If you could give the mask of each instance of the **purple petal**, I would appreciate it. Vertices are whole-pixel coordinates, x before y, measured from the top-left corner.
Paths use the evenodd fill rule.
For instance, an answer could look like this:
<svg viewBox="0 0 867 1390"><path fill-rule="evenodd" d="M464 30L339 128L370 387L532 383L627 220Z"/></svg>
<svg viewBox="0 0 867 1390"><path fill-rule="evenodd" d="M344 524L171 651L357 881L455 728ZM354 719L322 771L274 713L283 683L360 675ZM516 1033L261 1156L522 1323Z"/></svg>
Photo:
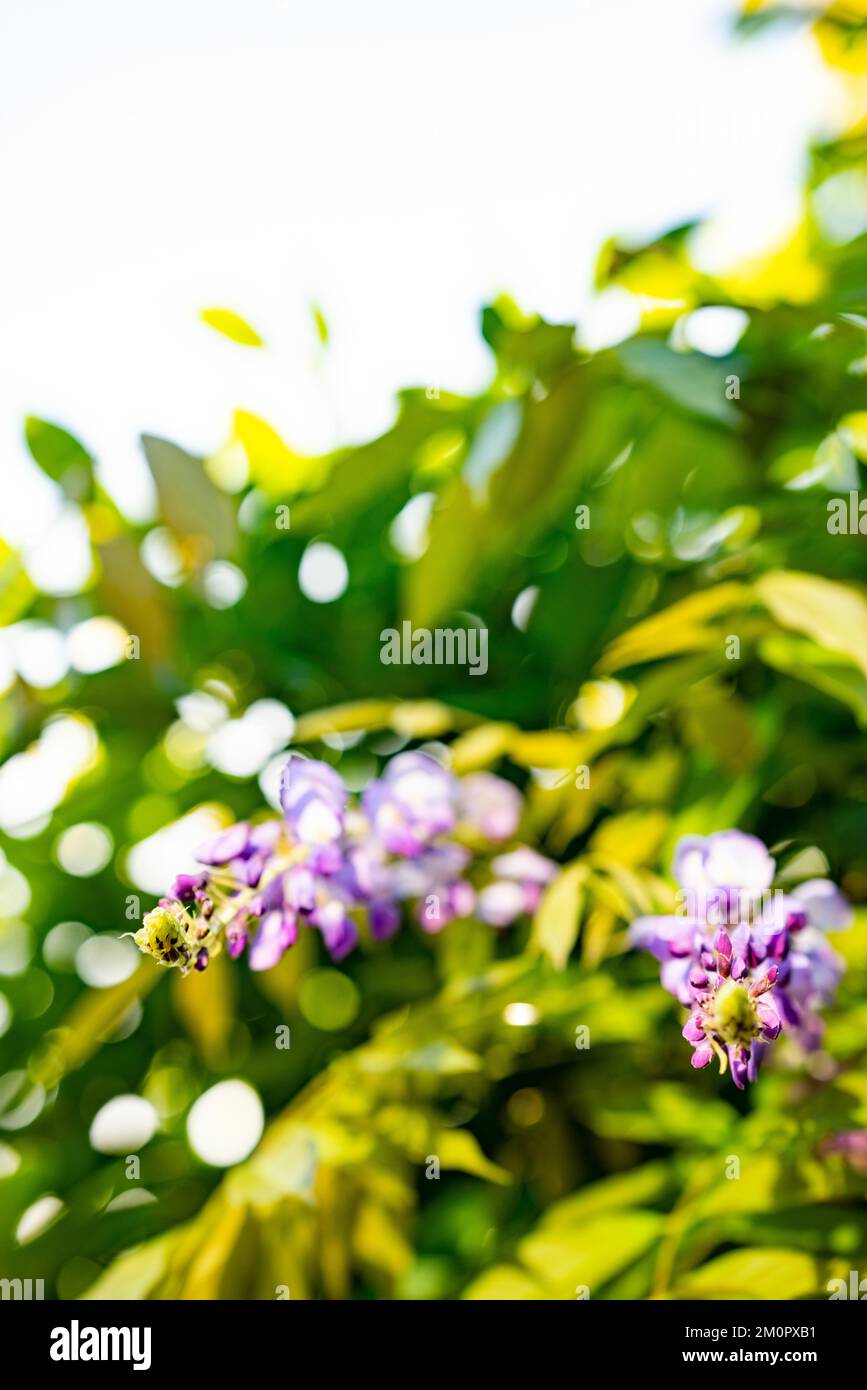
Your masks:
<svg viewBox="0 0 867 1390"><path fill-rule="evenodd" d="M429 755L417 751L398 755L389 762L380 781L369 784L362 797L363 808L378 834L382 836L391 853L415 855L437 835L450 832L455 826L458 791L457 779Z"/></svg>
<svg viewBox="0 0 867 1390"><path fill-rule="evenodd" d="M323 937L327 949L332 959L337 963L345 958L356 946L358 939L358 933L355 925L349 917L345 916L339 926L323 929Z"/></svg>
<svg viewBox="0 0 867 1390"><path fill-rule="evenodd" d="M770 887L775 874L775 861L769 854L763 842L755 836L735 830L714 833L707 840L707 852L704 867L710 881L715 887L743 889L752 894L760 894Z"/></svg>
<svg viewBox="0 0 867 1390"><path fill-rule="evenodd" d="M758 1000L755 1006L757 1015L762 1025L762 1036L767 1040L772 1040L776 1038L782 1029L782 1020L772 1000L766 996Z"/></svg>
<svg viewBox="0 0 867 1390"><path fill-rule="evenodd" d="M688 1006L693 1004L693 996L688 982L693 962L687 958L674 958L663 963L660 974L660 981L664 989L675 997L682 1003Z"/></svg>
<svg viewBox="0 0 867 1390"><path fill-rule="evenodd" d="M659 960L664 962L672 959L697 955L701 944L701 926L695 919L672 916L647 916L636 919L629 928L628 938L631 945L649 951Z"/></svg>
<svg viewBox="0 0 867 1390"><path fill-rule="evenodd" d="M480 920L494 927L504 927L509 925L524 913L524 892L519 884L502 880L493 883L482 889L477 898L476 905L476 912Z"/></svg>
<svg viewBox="0 0 867 1390"><path fill-rule="evenodd" d="M249 950L249 962L251 970L258 971L271 969L278 963L287 948L293 944L297 938L297 925L293 914L277 910L270 912L262 919L256 937Z"/></svg>
<svg viewBox="0 0 867 1390"><path fill-rule="evenodd" d="M204 843L195 853L195 857L199 862L210 865L223 865L234 859L242 857L248 848L250 833L250 826L248 822L242 822L234 825Z"/></svg>
<svg viewBox="0 0 867 1390"><path fill-rule="evenodd" d="M192 902L197 891L204 889L207 884L207 875L203 874L198 875L180 874L174 880L169 891L169 897L185 903Z"/></svg>
<svg viewBox="0 0 867 1390"><path fill-rule="evenodd" d="M520 882L534 882L541 885L547 885L558 873L558 864L526 846L519 846L507 854L495 857L490 864L497 877Z"/></svg>
<svg viewBox="0 0 867 1390"><path fill-rule="evenodd" d="M521 817L523 800L515 785L489 772L479 772L463 779L460 785L460 815L488 840L497 843L507 840L515 834Z"/></svg>
<svg viewBox="0 0 867 1390"><path fill-rule="evenodd" d="M307 866L297 865L291 868L286 876L286 899L289 905L297 911L311 912L315 906L315 882L313 874Z"/></svg>
<svg viewBox="0 0 867 1390"><path fill-rule="evenodd" d="M703 893L709 883L704 867L707 854L707 840L701 836L684 836L679 841L675 849L673 868L674 877L680 886L688 893Z"/></svg>
<svg viewBox="0 0 867 1390"><path fill-rule="evenodd" d="M749 1051L741 1047L736 1047L729 1045L728 1052L732 1078L738 1089L744 1089L745 1083L748 1078Z"/></svg>
<svg viewBox="0 0 867 1390"><path fill-rule="evenodd" d="M697 1014L691 1014L687 1020L682 1030L682 1035L691 1042L696 1043L703 1043L705 1040L705 1033L704 1029L699 1022Z"/></svg>
<svg viewBox="0 0 867 1390"><path fill-rule="evenodd" d="M339 774L327 763L295 757L290 759L283 771L280 792L281 804L291 831L302 844L325 845L339 837L343 829L347 793Z"/></svg>
<svg viewBox="0 0 867 1390"><path fill-rule="evenodd" d="M840 890L828 880L814 879L806 882L795 888L792 895L806 909L810 925L825 931L836 931L850 928L855 917L851 906Z"/></svg>
<svg viewBox="0 0 867 1390"><path fill-rule="evenodd" d="M393 902L385 901L379 901L370 903L368 920L372 936L379 941L386 940L395 934L399 928L401 919L400 911Z"/></svg>

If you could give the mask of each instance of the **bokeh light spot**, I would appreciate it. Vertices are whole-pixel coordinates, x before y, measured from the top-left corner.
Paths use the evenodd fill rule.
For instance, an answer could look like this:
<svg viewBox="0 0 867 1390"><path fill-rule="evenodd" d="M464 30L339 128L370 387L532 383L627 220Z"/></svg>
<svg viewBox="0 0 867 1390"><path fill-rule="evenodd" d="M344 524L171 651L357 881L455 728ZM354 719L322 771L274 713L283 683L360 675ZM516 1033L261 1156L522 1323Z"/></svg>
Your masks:
<svg viewBox="0 0 867 1390"><path fill-rule="evenodd" d="M70 827L61 834L55 845L57 861L65 872L76 877L90 877L100 872L110 861L113 848L112 837L105 827L94 823L80 823Z"/></svg>
<svg viewBox="0 0 867 1390"><path fill-rule="evenodd" d="M148 1101L134 1094L126 1094L114 1097L101 1107L94 1117L89 1130L89 1142L96 1151L107 1154L121 1154L134 1153L148 1143L155 1133L159 1118L156 1110Z"/></svg>
<svg viewBox="0 0 867 1390"><path fill-rule="evenodd" d="M349 573L345 558L337 548L326 542L313 542L305 551L300 564L298 580L302 593L311 601L322 604L333 602L344 593L348 585Z"/></svg>
<svg viewBox="0 0 867 1390"><path fill-rule="evenodd" d="M252 1086L242 1080L234 1079L218 1083L199 1097L190 1110L187 1122L187 1134L192 1149L204 1162L216 1167L227 1167L242 1161L251 1153L259 1141L264 1128L264 1110L259 1096Z"/></svg>
<svg viewBox="0 0 867 1390"><path fill-rule="evenodd" d="M358 988L351 978L334 969L313 970L301 979L297 1000L303 1016L315 1027L324 1031L336 1031L347 1027L357 1016L361 1002Z"/></svg>
<svg viewBox="0 0 867 1390"><path fill-rule="evenodd" d="M85 983L95 988L107 988L125 981L137 969L140 959L138 950L130 940L121 939L111 934L105 933L91 936L81 945L76 954L75 961L78 974Z"/></svg>

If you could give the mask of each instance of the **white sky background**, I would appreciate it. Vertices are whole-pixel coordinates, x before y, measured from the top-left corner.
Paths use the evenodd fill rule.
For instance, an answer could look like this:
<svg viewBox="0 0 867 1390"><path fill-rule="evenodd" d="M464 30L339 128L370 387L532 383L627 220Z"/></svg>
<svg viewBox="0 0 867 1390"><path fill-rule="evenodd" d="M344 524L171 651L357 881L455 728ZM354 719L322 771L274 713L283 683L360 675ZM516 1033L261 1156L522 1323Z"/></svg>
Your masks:
<svg viewBox="0 0 867 1390"><path fill-rule="evenodd" d="M0 297L0 534L24 545L45 534L58 510L55 491L29 462L20 436L23 415L35 413L72 429L97 455L105 483L127 509L140 515L148 496L135 440L142 430L166 435L196 452L221 444L236 405L264 415L300 450L320 450L388 427L397 386L426 383L471 392L487 380L491 362L478 334L478 307L500 289L556 321L580 316L598 246L611 233L646 235L695 216L726 213L758 240L796 208L806 142L827 122L831 86L806 35L775 32L746 44L730 38L731 3L715 0L339 0L3 0L0 12L0 177L4 193ZM197 311L218 304L242 313L268 341L265 353L238 348L200 323ZM320 302L333 334L325 366L317 371L309 301Z"/></svg>

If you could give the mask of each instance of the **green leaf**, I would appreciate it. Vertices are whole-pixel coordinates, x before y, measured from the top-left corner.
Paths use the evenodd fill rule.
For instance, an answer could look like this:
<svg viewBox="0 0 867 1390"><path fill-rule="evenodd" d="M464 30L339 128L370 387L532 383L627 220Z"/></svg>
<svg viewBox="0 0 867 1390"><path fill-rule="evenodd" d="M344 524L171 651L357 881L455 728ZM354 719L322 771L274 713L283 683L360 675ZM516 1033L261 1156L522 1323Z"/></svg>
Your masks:
<svg viewBox="0 0 867 1390"><path fill-rule="evenodd" d="M817 1262L806 1253L785 1248L752 1247L730 1252L710 1261L701 1268L684 1276L678 1281L673 1294L674 1298L719 1300L728 1299L784 1300L803 1298L820 1292Z"/></svg>
<svg viewBox="0 0 867 1390"><path fill-rule="evenodd" d="M295 732L295 742L301 744L339 733L390 728L404 737L429 738L473 724L473 717L435 700L406 701L384 700L359 700L312 712L299 718Z"/></svg>
<svg viewBox="0 0 867 1390"><path fill-rule="evenodd" d="M575 1225L606 1212L632 1206L637 1202L653 1201L666 1195L674 1183L673 1174L668 1164L657 1162L643 1165L635 1170L602 1179L550 1206L543 1218L543 1227Z"/></svg>
<svg viewBox="0 0 867 1390"><path fill-rule="evenodd" d="M327 346L329 339L329 329L327 321L323 312L318 304L314 303L311 307L311 310L318 339L322 347Z"/></svg>
<svg viewBox="0 0 867 1390"><path fill-rule="evenodd" d="M240 316L232 311L221 308L209 308L201 311L201 318L209 327L238 344L248 347L260 347L264 345L264 341L252 326Z"/></svg>
<svg viewBox="0 0 867 1390"><path fill-rule="evenodd" d="M793 571L773 571L760 577L755 584L757 594L780 624L805 634L828 651L845 655L863 674L867 676L867 601L861 593L840 583L817 575Z"/></svg>
<svg viewBox="0 0 867 1390"><path fill-rule="evenodd" d="M256 415L239 409L233 418L233 441L241 445L248 460L250 478L270 497L279 497L312 490L321 485L328 470L327 461L315 456L302 456L291 450L272 426Z"/></svg>
<svg viewBox="0 0 867 1390"><path fill-rule="evenodd" d="M408 1051L397 1045L390 1047L385 1042L381 1047L371 1046L360 1055L359 1064L363 1071L377 1075L393 1072L406 1072L435 1075L447 1075L458 1076L477 1072L482 1068L479 1057L457 1043L440 1038Z"/></svg>
<svg viewBox="0 0 867 1390"><path fill-rule="evenodd" d="M849 1255L861 1259L867 1247L867 1214L857 1208L830 1204L825 1208L814 1205L799 1209L788 1209L772 1214L752 1214L747 1218L726 1222L725 1238L729 1240L759 1242L778 1245L781 1241L812 1254Z"/></svg>
<svg viewBox="0 0 867 1390"><path fill-rule="evenodd" d="M683 353L672 350L660 340L650 337L637 337L618 347L617 352L627 376L651 387L683 410L731 427L737 425L739 418L738 411L726 397L726 377L732 370L730 362L724 363L697 353Z"/></svg>
<svg viewBox="0 0 867 1390"><path fill-rule="evenodd" d="M37 592L25 569L18 553L0 537L0 626L6 626L15 622L27 609L35 597Z"/></svg>
<svg viewBox="0 0 867 1390"><path fill-rule="evenodd" d="M618 636L606 650L598 666L599 671L611 672L633 665L688 651L704 650L721 641L718 630L708 623L740 609L751 598L748 587L732 581L708 589L693 593L637 624Z"/></svg>
<svg viewBox="0 0 867 1390"><path fill-rule="evenodd" d="M588 874L588 867L580 861L567 866L553 881L545 891L534 918L531 939L531 944L548 958L557 969L563 969L577 938L584 894L584 887Z"/></svg>
<svg viewBox="0 0 867 1390"><path fill-rule="evenodd" d="M652 809L641 809L609 817L594 834L590 844L594 853L614 861L618 866L635 867L655 863L669 824L669 818L664 811Z"/></svg>
<svg viewBox="0 0 867 1390"><path fill-rule="evenodd" d="M580 1228L542 1229L526 1238L519 1246L520 1257L534 1275L549 1285L557 1298L573 1298L577 1287L586 1285L592 1299L604 1283L636 1260L656 1243L664 1224L664 1217L658 1213L639 1210L601 1216L584 1224Z"/></svg>
<svg viewBox="0 0 867 1390"><path fill-rule="evenodd" d="M307 535L362 519L370 508L392 489L402 487L411 471L415 456L431 432L433 411L428 407L404 401L399 418L393 429L374 441L356 448L344 450L327 460L328 472L319 491L303 498L292 509L292 530Z"/></svg>
<svg viewBox="0 0 867 1390"><path fill-rule="evenodd" d="M513 724L486 722L475 727L455 740L451 746L451 759L453 770L461 776L489 766L510 751L514 738L518 731Z"/></svg>
<svg viewBox="0 0 867 1390"><path fill-rule="evenodd" d="M473 1301L520 1301L545 1300L549 1296L538 1283L517 1267L506 1265L498 1265L484 1272L463 1292L463 1299Z"/></svg>
<svg viewBox="0 0 867 1390"><path fill-rule="evenodd" d="M636 1142L677 1144L691 1148L715 1148L724 1143L737 1118L735 1109L725 1100L705 1094L701 1099L701 1124L696 1123L696 1093L690 1085L659 1080L650 1088L636 1079L615 1089L600 1084L590 1103L589 1123L596 1132L609 1138L626 1139Z"/></svg>
<svg viewBox="0 0 867 1390"><path fill-rule="evenodd" d="M221 557L232 555L236 548L237 530L234 506L228 497L213 484L202 467L202 461L167 440L145 434L142 438L142 445L157 488L162 517L180 537L202 536L211 552Z"/></svg>
<svg viewBox="0 0 867 1390"><path fill-rule="evenodd" d="M368 1201L362 1205L356 1219L352 1234L352 1249L362 1263L394 1280L400 1278L412 1263L413 1251L393 1214L378 1202Z"/></svg>
<svg viewBox="0 0 867 1390"><path fill-rule="evenodd" d="M498 1184L509 1184L512 1180L511 1174L488 1159L483 1152L473 1134L466 1130L444 1129L434 1139L432 1152L439 1157L442 1168L459 1170Z"/></svg>
<svg viewBox="0 0 867 1390"><path fill-rule="evenodd" d="M768 665L810 685L851 708L860 726L867 727L867 677L855 665L811 641L776 632L763 640L758 645L759 656Z"/></svg>
<svg viewBox="0 0 867 1390"><path fill-rule="evenodd" d="M61 485L65 493L76 501L89 500L93 489L93 459L83 444L74 436L62 427L34 416L27 416L24 427L25 440L31 456L47 476Z"/></svg>
<svg viewBox="0 0 867 1390"><path fill-rule="evenodd" d="M82 1296L83 1300L130 1301L146 1300L164 1276L171 1256L178 1244L178 1233L174 1231L122 1254L104 1271Z"/></svg>
<svg viewBox="0 0 867 1390"><path fill-rule="evenodd" d="M226 1057L231 1031L235 1023L235 998L237 987L236 976L225 956L218 956L211 961L207 971L186 982L178 973L171 980L173 1006L189 1034L195 1042L205 1062L214 1069L219 1069Z"/></svg>

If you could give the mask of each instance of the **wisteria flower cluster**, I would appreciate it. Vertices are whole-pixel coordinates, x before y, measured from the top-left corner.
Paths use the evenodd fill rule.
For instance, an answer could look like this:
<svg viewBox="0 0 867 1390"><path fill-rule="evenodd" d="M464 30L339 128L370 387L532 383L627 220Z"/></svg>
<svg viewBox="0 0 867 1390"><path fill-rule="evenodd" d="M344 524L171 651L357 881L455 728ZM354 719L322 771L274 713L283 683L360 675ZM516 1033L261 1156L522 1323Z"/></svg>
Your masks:
<svg viewBox="0 0 867 1390"><path fill-rule="evenodd" d="M317 930L333 960L339 961L356 947L363 924L376 941L392 937L410 909L424 930L438 933L449 921L473 916L499 929L533 911L558 866L527 846L516 844L493 858L487 871L487 852L514 839L524 806L521 794L510 782L484 771L460 779L429 754L413 750L392 757L380 778L369 782L359 802L351 799L338 772L325 762L292 756L283 771L280 794L282 817L235 824L201 847L195 856L202 871L180 874L133 938L140 948L167 966L203 971L214 954L224 948L235 958L246 949L252 970L273 968L305 927Z"/></svg>
<svg viewBox="0 0 867 1390"><path fill-rule="evenodd" d="M693 1047L692 1066L703 1069L716 1057L740 1089L753 1080L770 1045L785 1031L807 1052L818 1048L824 1028L816 1010L832 1001L845 966L823 933L848 927L853 916L847 900L829 879L812 879L789 892L772 888L777 867L766 846L756 837L732 829L705 837L689 836L678 842L673 871L681 890L677 915L640 917L630 927L631 944L648 949L661 963L661 984L690 1010L682 1034Z"/></svg>

